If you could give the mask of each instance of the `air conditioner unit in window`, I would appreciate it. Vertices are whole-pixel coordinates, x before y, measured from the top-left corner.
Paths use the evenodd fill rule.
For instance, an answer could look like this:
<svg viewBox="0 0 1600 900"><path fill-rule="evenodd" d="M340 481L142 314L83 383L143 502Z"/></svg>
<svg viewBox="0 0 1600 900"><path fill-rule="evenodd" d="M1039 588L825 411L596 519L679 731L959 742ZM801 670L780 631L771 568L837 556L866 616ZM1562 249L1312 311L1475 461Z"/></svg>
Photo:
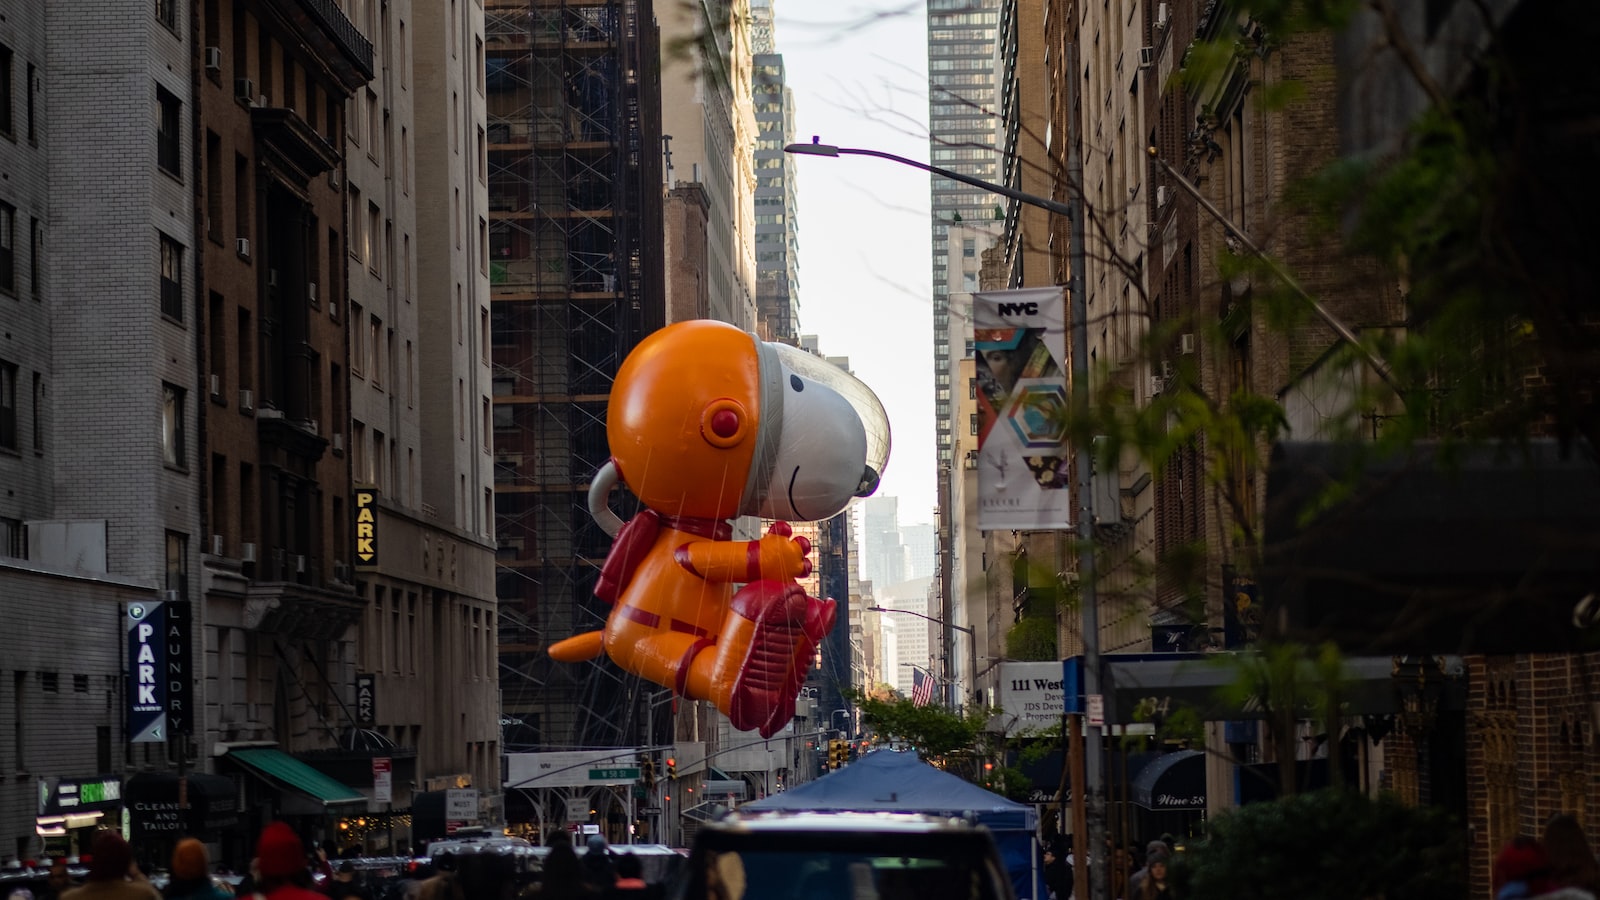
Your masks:
<svg viewBox="0 0 1600 900"><path fill-rule="evenodd" d="M1183 354L1193 354L1195 351L1195 337L1193 333L1184 333L1180 335L1180 352Z"/></svg>
<svg viewBox="0 0 1600 900"><path fill-rule="evenodd" d="M204 50L204 64L207 71L213 72L220 71L221 65L221 51L220 47L212 46L207 46Z"/></svg>
<svg viewBox="0 0 1600 900"><path fill-rule="evenodd" d="M222 392L221 375L214 373L209 376L209 386L210 394L213 399L220 399Z"/></svg>
<svg viewBox="0 0 1600 900"><path fill-rule="evenodd" d="M349 568L345 562L335 561L333 567L333 573L334 580L343 583L349 583L350 579L349 574Z"/></svg>
<svg viewBox="0 0 1600 900"><path fill-rule="evenodd" d="M252 563L256 562L256 544L252 542L247 542L242 544L241 551L241 561L248 563Z"/></svg>
<svg viewBox="0 0 1600 900"><path fill-rule="evenodd" d="M304 555L296 555L295 560L295 569L297 573L305 573L307 570L307 557Z"/></svg>
<svg viewBox="0 0 1600 900"><path fill-rule="evenodd" d="M250 104L254 103L256 96L256 89L254 79L246 78L235 78L235 98Z"/></svg>
<svg viewBox="0 0 1600 900"><path fill-rule="evenodd" d="M1152 375L1150 378L1150 385L1149 392L1152 397L1160 395L1163 392L1165 379L1159 375Z"/></svg>
<svg viewBox="0 0 1600 900"><path fill-rule="evenodd" d="M275 268L269 268L267 274L266 281L268 288L277 288L279 281L278 270Z"/></svg>
<svg viewBox="0 0 1600 900"><path fill-rule="evenodd" d="M1163 208L1167 203L1170 196L1169 190L1164 184L1156 187L1155 200L1157 208Z"/></svg>
<svg viewBox="0 0 1600 900"><path fill-rule="evenodd" d="M307 285L307 299L309 303L314 304L318 302L318 287L316 282L309 282Z"/></svg>
<svg viewBox="0 0 1600 900"><path fill-rule="evenodd" d="M238 255L247 259L251 256L251 248L249 238L236 238L236 251Z"/></svg>
<svg viewBox="0 0 1600 900"><path fill-rule="evenodd" d="M225 545L224 536L219 534L215 534L211 536L211 553L215 556L220 556L224 555Z"/></svg>
<svg viewBox="0 0 1600 900"><path fill-rule="evenodd" d="M239 393L239 407L242 412L252 412L254 408L253 390L249 389L241 389Z"/></svg>
<svg viewBox="0 0 1600 900"><path fill-rule="evenodd" d="M341 433L335 433L331 435L331 449L336 452L343 452L344 448L344 435Z"/></svg>
<svg viewBox="0 0 1600 900"><path fill-rule="evenodd" d="M1155 27L1159 30L1164 30L1170 22L1170 8L1167 2L1158 3L1155 21Z"/></svg>
<svg viewBox="0 0 1600 900"><path fill-rule="evenodd" d="M1155 60L1155 52L1153 47L1141 47L1139 50L1139 68L1146 69L1153 67Z"/></svg>

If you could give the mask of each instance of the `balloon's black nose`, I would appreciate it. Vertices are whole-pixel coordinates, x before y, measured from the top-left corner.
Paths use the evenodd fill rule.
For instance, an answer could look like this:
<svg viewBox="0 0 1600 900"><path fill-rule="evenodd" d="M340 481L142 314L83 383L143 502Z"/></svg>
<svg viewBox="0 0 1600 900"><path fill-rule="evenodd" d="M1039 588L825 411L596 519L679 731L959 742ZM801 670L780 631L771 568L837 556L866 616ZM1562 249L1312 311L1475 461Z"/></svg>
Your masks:
<svg viewBox="0 0 1600 900"><path fill-rule="evenodd" d="M870 466L864 467L861 480L854 496L859 497L867 497L874 493L879 486L880 478L879 473Z"/></svg>

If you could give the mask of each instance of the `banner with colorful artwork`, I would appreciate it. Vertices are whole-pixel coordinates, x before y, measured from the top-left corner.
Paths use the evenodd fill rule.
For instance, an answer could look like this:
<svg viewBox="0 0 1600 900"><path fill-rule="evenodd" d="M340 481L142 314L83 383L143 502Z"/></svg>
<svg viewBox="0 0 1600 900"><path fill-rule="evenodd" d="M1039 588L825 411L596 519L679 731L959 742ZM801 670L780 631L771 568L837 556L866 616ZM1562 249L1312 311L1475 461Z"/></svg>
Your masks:
<svg viewBox="0 0 1600 900"><path fill-rule="evenodd" d="M1064 288L1052 287L976 293L973 297L978 416L979 491L978 526L981 530L1050 530L1071 528L1071 460L1066 447L1066 308Z"/></svg>

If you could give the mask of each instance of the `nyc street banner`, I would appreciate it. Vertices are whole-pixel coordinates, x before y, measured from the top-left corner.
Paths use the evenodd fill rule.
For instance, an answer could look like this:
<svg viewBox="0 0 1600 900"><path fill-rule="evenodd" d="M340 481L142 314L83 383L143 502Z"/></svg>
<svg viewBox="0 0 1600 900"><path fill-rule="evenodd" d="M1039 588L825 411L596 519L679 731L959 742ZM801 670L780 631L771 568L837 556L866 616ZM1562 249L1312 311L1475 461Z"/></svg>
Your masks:
<svg viewBox="0 0 1600 900"><path fill-rule="evenodd" d="M1064 288L1054 287L975 293L973 299L978 414L979 490L978 527L982 530L1053 530L1071 527L1070 497L1071 465L1065 442L1066 386L1066 308Z"/></svg>

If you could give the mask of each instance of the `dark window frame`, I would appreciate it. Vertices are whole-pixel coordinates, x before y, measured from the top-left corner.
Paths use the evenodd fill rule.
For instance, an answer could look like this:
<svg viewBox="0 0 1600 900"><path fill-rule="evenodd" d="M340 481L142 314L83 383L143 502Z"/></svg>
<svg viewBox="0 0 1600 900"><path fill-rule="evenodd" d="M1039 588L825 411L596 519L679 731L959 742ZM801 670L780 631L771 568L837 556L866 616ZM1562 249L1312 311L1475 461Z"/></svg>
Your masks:
<svg viewBox="0 0 1600 900"><path fill-rule="evenodd" d="M167 466L187 470L186 390L176 385L163 383L161 435L163 458Z"/></svg>
<svg viewBox="0 0 1600 900"><path fill-rule="evenodd" d="M159 236L159 266L160 308L163 315L180 322L184 320L182 277L183 245L162 232Z"/></svg>
<svg viewBox="0 0 1600 900"><path fill-rule="evenodd" d="M157 84L156 135L158 168L181 181L181 126L182 104L178 96Z"/></svg>
<svg viewBox="0 0 1600 900"><path fill-rule="evenodd" d="M19 412L17 404L17 382L20 370L16 364L0 359L0 450L19 451Z"/></svg>

